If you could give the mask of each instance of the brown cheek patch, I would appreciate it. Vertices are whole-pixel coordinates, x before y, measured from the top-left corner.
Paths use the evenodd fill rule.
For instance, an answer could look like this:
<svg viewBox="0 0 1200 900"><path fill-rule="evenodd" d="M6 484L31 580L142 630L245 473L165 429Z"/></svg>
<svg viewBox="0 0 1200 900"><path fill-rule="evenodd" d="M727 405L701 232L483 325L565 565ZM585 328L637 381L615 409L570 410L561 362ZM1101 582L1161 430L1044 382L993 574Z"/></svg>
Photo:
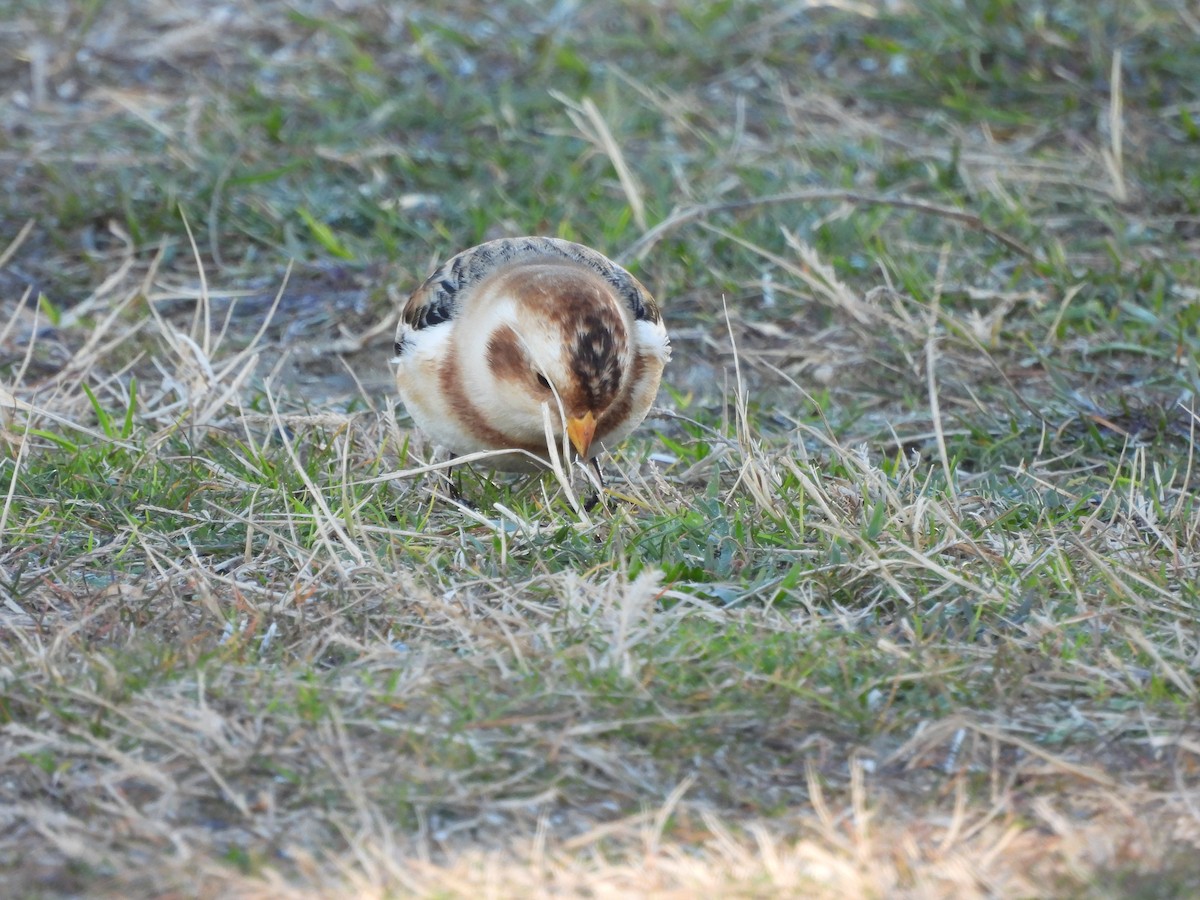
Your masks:
<svg viewBox="0 0 1200 900"><path fill-rule="evenodd" d="M520 340L514 330L508 326L503 326L495 331L488 343L486 353L487 363L490 371L498 380L517 381L526 379L531 371Z"/></svg>
<svg viewBox="0 0 1200 900"><path fill-rule="evenodd" d="M542 457L546 456L545 444L522 445L489 424L485 416L466 393L462 380L457 371L457 355L452 352L442 363L438 372L438 383L451 415L464 430L472 434L478 442L485 445L490 449L522 449Z"/></svg>
<svg viewBox="0 0 1200 900"><path fill-rule="evenodd" d="M481 441L497 447L507 446L502 433L488 425L482 416L478 408L467 395L457 369L457 354L451 353L441 364L438 375L441 390L450 408L451 414L463 427Z"/></svg>

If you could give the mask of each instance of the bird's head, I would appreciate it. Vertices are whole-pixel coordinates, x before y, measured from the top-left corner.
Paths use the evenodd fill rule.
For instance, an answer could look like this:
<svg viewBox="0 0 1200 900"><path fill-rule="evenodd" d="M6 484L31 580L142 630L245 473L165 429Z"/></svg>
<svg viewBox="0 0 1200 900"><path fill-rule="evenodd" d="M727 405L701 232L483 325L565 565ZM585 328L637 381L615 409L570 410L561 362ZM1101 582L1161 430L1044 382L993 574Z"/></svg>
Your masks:
<svg viewBox="0 0 1200 900"><path fill-rule="evenodd" d="M606 416L617 404L631 366L630 318L608 284L590 272L569 264L548 263L523 269L519 284L497 284L495 289L507 293L506 302L494 304L482 354L488 381L496 393L490 413L508 419L503 425L533 444L544 444L543 403L549 407L552 424L560 437L564 432L577 453L586 460L595 454L597 434L603 435Z"/></svg>

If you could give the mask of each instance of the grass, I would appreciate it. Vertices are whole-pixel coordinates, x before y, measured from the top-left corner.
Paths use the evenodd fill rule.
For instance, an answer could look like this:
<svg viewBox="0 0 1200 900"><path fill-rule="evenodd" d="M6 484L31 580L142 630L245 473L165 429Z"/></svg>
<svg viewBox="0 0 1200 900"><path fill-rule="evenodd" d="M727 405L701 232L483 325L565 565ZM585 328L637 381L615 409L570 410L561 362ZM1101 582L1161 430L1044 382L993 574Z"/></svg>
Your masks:
<svg viewBox="0 0 1200 900"><path fill-rule="evenodd" d="M785 896L1192 896L1197 890L1198 515L1194 476L1199 302L1197 19L1184 2L851 4L819 9L754 2L487 5L461 0L432 9L357 3L235 3L192 15L154 1L14 3L4 28L0 254L0 885L5 896ZM529 232L579 239L627 263L663 303L675 349L657 412L606 464L615 497L581 514L555 478L508 480L461 472L465 506L448 498L431 449L397 405L387 364L398 303L440 257L484 239Z"/></svg>

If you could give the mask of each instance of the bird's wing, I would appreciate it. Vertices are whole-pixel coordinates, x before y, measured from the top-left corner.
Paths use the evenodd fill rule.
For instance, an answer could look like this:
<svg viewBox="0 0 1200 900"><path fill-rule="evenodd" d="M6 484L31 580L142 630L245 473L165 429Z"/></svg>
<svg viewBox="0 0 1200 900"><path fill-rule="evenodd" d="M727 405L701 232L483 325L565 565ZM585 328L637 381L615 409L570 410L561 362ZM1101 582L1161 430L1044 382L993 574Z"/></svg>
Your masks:
<svg viewBox="0 0 1200 900"><path fill-rule="evenodd" d="M561 239L542 237L523 237L494 240L464 251L446 261L408 299L402 311L402 323L417 331L453 319L463 307L462 299L466 290L493 274L498 268L511 264L549 258L567 259L591 269L612 286L636 318L656 323L662 320L659 308L647 290L630 273L601 254L582 245Z"/></svg>

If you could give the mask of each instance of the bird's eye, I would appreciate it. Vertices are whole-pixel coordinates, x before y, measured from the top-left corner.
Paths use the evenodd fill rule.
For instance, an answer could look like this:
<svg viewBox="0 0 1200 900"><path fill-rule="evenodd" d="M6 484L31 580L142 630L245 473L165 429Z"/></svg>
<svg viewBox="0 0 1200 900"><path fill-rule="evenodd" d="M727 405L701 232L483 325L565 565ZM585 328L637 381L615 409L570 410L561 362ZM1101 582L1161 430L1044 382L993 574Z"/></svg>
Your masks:
<svg viewBox="0 0 1200 900"><path fill-rule="evenodd" d="M550 389L550 384L547 378L543 375L539 373L537 376L537 380L542 387L546 389Z"/></svg>

